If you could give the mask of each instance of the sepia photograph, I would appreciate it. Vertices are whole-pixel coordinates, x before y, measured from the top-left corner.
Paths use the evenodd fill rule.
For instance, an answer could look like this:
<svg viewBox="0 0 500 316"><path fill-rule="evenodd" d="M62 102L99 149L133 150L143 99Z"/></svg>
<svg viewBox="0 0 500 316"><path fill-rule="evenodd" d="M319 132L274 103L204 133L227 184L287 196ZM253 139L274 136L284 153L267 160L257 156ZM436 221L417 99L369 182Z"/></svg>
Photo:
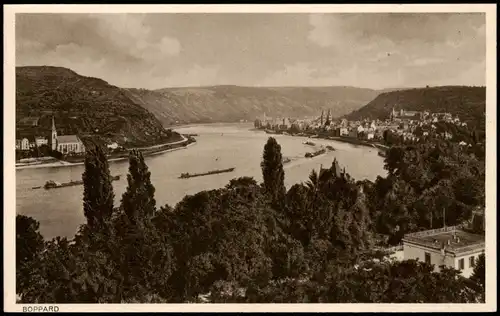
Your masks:
<svg viewBox="0 0 500 316"><path fill-rule="evenodd" d="M417 311L425 306L426 311L496 311L496 5L357 5L255 5L100 6L62 5L5 6L4 47L4 310L21 312L102 311L274 311L340 311L366 311Z"/></svg>

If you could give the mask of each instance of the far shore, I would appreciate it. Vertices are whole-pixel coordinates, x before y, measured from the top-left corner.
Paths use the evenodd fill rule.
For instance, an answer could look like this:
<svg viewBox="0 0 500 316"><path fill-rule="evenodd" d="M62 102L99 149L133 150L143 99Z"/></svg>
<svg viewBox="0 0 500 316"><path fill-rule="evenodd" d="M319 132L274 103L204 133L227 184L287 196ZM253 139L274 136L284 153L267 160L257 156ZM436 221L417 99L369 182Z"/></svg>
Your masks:
<svg viewBox="0 0 500 316"><path fill-rule="evenodd" d="M192 123L182 124L176 125L164 126L165 129L171 129L175 131L176 129L180 129L193 127L206 126L223 125L227 126L236 125L242 125L246 124L249 125L253 125L253 122L208 122L204 123Z"/></svg>
<svg viewBox="0 0 500 316"><path fill-rule="evenodd" d="M269 135L282 135L286 136L299 137L315 139L319 139L337 141L351 144L356 145L368 147L382 149L388 149L389 147L378 142L369 142L353 138L337 136L323 136L312 133L312 134L301 135L293 134L285 134L277 132L278 133L269 133ZM257 128L251 128L250 131L257 131L266 132L265 130ZM317 137L312 137L315 136Z"/></svg>

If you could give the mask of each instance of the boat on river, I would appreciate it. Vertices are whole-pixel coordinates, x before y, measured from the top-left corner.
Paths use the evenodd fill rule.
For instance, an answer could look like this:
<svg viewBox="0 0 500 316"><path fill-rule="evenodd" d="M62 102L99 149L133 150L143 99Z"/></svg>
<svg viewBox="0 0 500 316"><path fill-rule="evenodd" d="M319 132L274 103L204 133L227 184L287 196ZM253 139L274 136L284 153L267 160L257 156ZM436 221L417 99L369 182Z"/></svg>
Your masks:
<svg viewBox="0 0 500 316"><path fill-rule="evenodd" d="M322 148L324 149L321 149L315 152L309 153L311 152L309 152L305 154L305 158L312 158L320 155L326 153L326 149Z"/></svg>
<svg viewBox="0 0 500 316"><path fill-rule="evenodd" d="M326 149L330 151L335 151L335 148L329 145L328 146L327 144Z"/></svg>
<svg viewBox="0 0 500 316"><path fill-rule="evenodd" d="M264 131L268 134L280 134L276 131L272 130L266 130Z"/></svg>
<svg viewBox="0 0 500 316"><path fill-rule="evenodd" d="M224 173L231 172L235 170L234 166L233 168L224 169L220 170L215 170L203 173L193 174L186 173L182 173L179 177L179 179L184 179L188 178L204 176L209 175Z"/></svg>
<svg viewBox="0 0 500 316"><path fill-rule="evenodd" d="M303 144L311 146L315 146L316 144L314 142L306 141L304 142L303 143Z"/></svg>
<svg viewBox="0 0 500 316"><path fill-rule="evenodd" d="M282 163L284 164L288 164L287 163L291 162L291 159L287 157L286 157L282 159Z"/></svg>
<svg viewBox="0 0 500 316"><path fill-rule="evenodd" d="M51 189L66 187L79 185L83 184L83 180L73 181L68 182L64 183L60 183L56 181L50 180L45 183L44 187L46 190ZM118 175L111 178L111 181L115 181L120 179L120 175ZM37 187L33 187L33 189L37 189L42 187L39 186Z"/></svg>
<svg viewBox="0 0 500 316"><path fill-rule="evenodd" d="M380 151L379 150L378 155L382 157L387 157L387 155L386 151Z"/></svg>

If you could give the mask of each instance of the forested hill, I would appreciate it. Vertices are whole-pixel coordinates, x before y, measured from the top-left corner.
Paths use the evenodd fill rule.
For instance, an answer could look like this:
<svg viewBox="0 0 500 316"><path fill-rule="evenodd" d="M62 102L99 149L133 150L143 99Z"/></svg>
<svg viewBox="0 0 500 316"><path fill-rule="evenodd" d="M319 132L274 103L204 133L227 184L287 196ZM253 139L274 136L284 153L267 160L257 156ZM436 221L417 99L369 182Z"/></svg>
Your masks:
<svg viewBox="0 0 500 316"><path fill-rule="evenodd" d="M442 86L440 87L418 88L383 93L379 95L365 106L347 115L348 119L374 118L387 119L393 107L397 110L402 109L419 111L428 110L432 112L448 112L454 115L458 115L462 120L467 122L472 125L484 130L485 119L486 87L450 86Z"/></svg>
<svg viewBox="0 0 500 316"><path fill-rule="evenodd" d="M38 66L31 67L16 67L16 118L17 122L28 116L41 117L42 125L50 128L50 117L54 115L59 134L78 134L97 133L105 137L121 141L125 139L135 144L150 144L169 139L169 134L163 128L161 123L147 110L134 102L123 90L100 79L82 76L69 69L60 67Z"/></svg>
<svg viewBox="0 0 500 316"><path fill-rule="evenodd" d="M169 88L151 91L143 89L127 89L127 96L153 113L165 125L180 123L207 122L232 122L240 120L253 120L265 113L268 117L279 116L319 116L323 108L326 112L329 108L333 117L340 117L357 109L374 99L380 93L375 90L351 87L274 87L211 86L213 87L181 88Z"/></svg>

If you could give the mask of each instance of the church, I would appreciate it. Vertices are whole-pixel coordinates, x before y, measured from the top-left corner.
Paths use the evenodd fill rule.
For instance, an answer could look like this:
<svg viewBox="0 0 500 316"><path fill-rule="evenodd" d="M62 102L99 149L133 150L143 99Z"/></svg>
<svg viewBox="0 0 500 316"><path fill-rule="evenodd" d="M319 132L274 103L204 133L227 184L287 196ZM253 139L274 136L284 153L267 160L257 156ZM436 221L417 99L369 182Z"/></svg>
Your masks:
<svg viewBox="0 0 500 316"><path fill-rule="evenodd" d="M85 152L85 147L83 143L77 135L58 135L55 125L54 119L52 116L51 144L52 150L56 150L64 154L81 154Z"/></svg>

